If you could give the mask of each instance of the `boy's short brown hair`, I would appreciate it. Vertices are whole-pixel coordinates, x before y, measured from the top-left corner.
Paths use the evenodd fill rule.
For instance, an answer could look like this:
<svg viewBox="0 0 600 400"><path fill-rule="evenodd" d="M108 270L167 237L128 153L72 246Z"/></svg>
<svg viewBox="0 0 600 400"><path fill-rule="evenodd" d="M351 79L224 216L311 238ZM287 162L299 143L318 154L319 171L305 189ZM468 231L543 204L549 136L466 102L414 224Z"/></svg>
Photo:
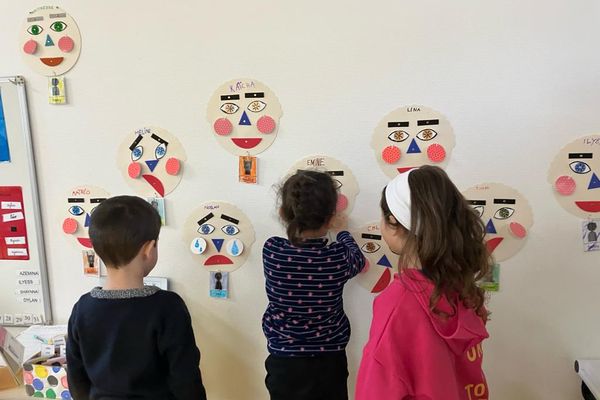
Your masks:
<svg viewBox="0 0 600 400"><path fill-rule="evenodd" d="M89 229L89 236L95 251L107 266L116 268L128 264L138 253L145 242L158 239L161 225L160 215L151 205L141 198L134 196L127 196L123 195L110 198L99 204L92 213Z"/></svg>

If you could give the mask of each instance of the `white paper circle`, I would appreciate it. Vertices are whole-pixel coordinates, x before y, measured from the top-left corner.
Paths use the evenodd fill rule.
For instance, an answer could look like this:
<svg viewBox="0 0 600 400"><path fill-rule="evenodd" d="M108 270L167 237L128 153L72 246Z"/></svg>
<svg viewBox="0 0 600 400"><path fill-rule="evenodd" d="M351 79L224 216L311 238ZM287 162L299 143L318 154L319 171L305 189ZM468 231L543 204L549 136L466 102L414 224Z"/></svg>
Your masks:
<svg viewBox="0 0 600 400"><path fill-rule="evenodd" d="M203 238L197 237L192 240L192 241L190 245L190 249L193 254L201 254L205 251L207 247L207 243L206 242Z"/></svg>
<svg viewBox="0 0 600 400"><path fill-rule="evenodd" d="M232 256L236 257L240 256L243 252L244 248L243 242L237 239L233 239L229 241L228 242L226 248L227 253Z"/></svg>

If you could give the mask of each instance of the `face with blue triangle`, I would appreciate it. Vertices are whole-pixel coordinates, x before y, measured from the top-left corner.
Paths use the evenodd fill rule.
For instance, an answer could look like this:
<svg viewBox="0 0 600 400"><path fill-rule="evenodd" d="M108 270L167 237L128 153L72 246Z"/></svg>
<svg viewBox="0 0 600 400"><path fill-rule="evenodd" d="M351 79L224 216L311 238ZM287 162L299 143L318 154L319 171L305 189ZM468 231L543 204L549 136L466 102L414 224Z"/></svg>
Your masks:
<svg viewBox="0 0 600 400"><path fill-rule="evenodd" d="M597 218L600 214L600 135L590 135L579 138L570 143L561 150L552 162L548 175L548 181L553 187L555 196L561 206L570 213L581 218Z"/></svg>
<svg viewBox="0 0 600 400"><path fill-rule="evenodd" d="M391 251L383 239L380 228L379 222L373 222L363 226L352 233L367 261L364 269L357 277L359 284L370 292L376 294L381 292L392 282L393 274L397 272L398 256Z"/></svg>
<svg viewBox="0 0 600 400"><path fill-rule="evenodd" d="M186 222L184 238L189 250L194 258L205 270L231 272L241 267L249 256L251 247L255 239L254 230L249 220L243 212L233 205L228 203L214 201L203 204L189 216Z"/></svg>
<svg viewBox="0 0 600 400"><path fill-rule="evenodd" d="M101 202L111 196L103 189L98 187L87 185L83 185L71 189L66 202L67 208L65 217L62 222L62 228L64 233L75 238L78 244L86 248L93 248L89 238L88 229L91 215L96 206Z"/></svg>
<svg viewBox="0 0 600 400"><path fill-rule="evenodd" d="M485 241L488 249L496 261L503 261L515 255L525 245L526 239L533 224L533 216L531 208L527 200L515 189L500 183L483 183L474 186L464 191L463 195L481 218L485 226L486 232Z"/></svg>
<svg viewBox="0 0 600 400"><path fill-rule="evenodd" d="M374 131L371 143L378 163L382 170L391 178L410 169L424 165L435 165L443 168L447 163L455 143L453 131L447 119L440 113L430 108L420 105L411 105L398 108L386 115L380 122Z"/></svg>

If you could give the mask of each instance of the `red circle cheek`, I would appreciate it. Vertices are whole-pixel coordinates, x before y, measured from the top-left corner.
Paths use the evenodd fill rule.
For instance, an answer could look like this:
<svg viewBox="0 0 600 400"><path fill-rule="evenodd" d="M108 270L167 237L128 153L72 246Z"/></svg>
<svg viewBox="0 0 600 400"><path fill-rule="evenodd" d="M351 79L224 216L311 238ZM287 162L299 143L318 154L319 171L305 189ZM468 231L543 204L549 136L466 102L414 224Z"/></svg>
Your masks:
<svg viewBox="0 0 600 400"><path fill-rule="evenodd" d="M384 148L382 152L382 158L385 162L389 164L393 164L397 162L400 158L401 157L401 153L400 149L396 146L389 146L385 148Z"/></svg>
<svg viewBox="0 0 600 400"><path fill-rule="evenodd" d="M128 169L128 174L130 178L135 179L139 178L141 174L141 167L140 163L134 162L133 162L129 164Z"/></svg>
<svg viewBox="0 0 600 400"><path fill-rule="evenodd" d="M265 115L260 118L257 122L257 127L260 132L264 134L268 134L271 133L275 130L276 125L274 119L269 116Z"/></svg>
<svg viewBox="0 0 600 400"><path fill-rule="evenodd" d="M60 50L67 53L72 51L74 47L74 43L72 39L68 36L64 36L60 38L58 42L58 46Z"/></svg>
<svg viewBox="0 0 600 400"><path fill-rule="evenodd" d="M34 54L37 50L37 42L33 40L28 40L24 45L23 47L23 51L28 54Z"/></svg>
<svg viewBox="0 0 600 400"><path fill-rule="evenodd" d="M369 260L365 258L365 264L362 270L361 269L361 273L365 273L369 270L370 266Z"/></svg>
<svg viewBox="0 0 600 400"><path fill-rule="evenodd" d="M347 209L348 205L348 200L346 196L342 194L339 194L337 199L336 210L336 211L341 212Z"/></svg>
<svg viewBox="0 0 600 400"><path fill-rule="evenodd" d="M167 160L166 167L166 172L170 175L176 175L180 172L181 165L180 161L176 158L172 157Z"/></svg>
<svg viewBox="0 0 600 400"><path fill-rule="evenodd" d="M446 152L443 146L439 144L433 144L428 147L427 151L428 157L431 161L436 162L442 162L446 157Z"/></svg>
<svg viewBox="0 0 600 400"><path fill-rule="evenodd" d="M563 175L556 179L555 183L555 187L556 191L562 195L566 196L570 195L575 192L576 186L576 182L572 177Z"/></svg>
<svg viewBox="0 0 600 400"><path fill-rule="evenodd" d="M223 136L231 134L233 127L231 123L228 119L224 118L218 118L214 123L213 128L215 132L216 133L221 136Z"/></svg>
<svg viewBox="0 0 600 400"><path fill-rule="evenodd" d="M516 237L521 239L526 237L527 233L526 228L522 225L521 224L516 222L512 222L509 226L510 232Z"/></svg>
<svg viewBox="0 0 600 400"><path fill-rule="evenodd" d="M63 222L62 227L63 231L67 234L72 234L76 232L78 228L78 224L76 220L72 218L66 218Z"/></svg>

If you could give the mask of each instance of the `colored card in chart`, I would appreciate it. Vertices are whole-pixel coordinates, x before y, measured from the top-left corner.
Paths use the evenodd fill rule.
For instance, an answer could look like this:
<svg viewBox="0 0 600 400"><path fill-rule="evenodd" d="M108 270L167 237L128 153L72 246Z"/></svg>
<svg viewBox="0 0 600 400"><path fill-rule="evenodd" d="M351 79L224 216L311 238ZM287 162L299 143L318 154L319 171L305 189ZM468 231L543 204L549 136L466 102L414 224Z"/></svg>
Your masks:
<svg viewBox="0 0 600 400"><path fill-rule="evenodd" d="M10 154L9 150L7 133L5 119L3 104L2 98L2 94L0 91L0 162L10 162Z"/></svg>
<svg viewBox="0 0 600 400"><path fill-rule="evenodd" d="M14 186L0 187L0 259L9 260L29 260L29 252L25 214L23 203L22 187Z"/></svg>

